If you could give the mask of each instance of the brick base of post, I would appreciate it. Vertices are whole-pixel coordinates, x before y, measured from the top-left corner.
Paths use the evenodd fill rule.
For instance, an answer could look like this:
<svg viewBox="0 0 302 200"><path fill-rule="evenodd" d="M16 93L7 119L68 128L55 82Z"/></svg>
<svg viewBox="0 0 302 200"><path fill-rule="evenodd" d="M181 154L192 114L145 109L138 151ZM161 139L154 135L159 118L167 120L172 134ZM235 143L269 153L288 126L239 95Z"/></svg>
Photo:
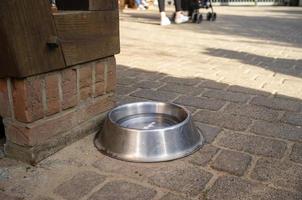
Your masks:
<svg viewBox="0 0 302 200"><path fill-rule="evenodd" d="M20 79L9 78L5 79L0 79L0 114L4 121L6 138L5 151L6 155L29 163L34 164L59 150L65 146L89 134L97 132L100 128L106 112L114 106L112 95L115 89L116 81L116 64L114 56L103 59L87 63L62 70Z"/></svg>

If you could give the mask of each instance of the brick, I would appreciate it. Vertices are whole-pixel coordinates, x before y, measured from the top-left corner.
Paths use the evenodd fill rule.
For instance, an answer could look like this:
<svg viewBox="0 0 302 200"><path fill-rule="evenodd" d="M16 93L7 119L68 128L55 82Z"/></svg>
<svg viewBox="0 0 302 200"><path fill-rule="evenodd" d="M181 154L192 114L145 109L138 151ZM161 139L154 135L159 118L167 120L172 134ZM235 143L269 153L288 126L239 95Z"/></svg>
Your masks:
<svg viewBox="0 0 302 200"><path fill-rule="evenodd" d="M54 193L62 197L67 200L70 200L79 199L83 197L93 190L93 188L100 184L104 182L106 178L103 176L91 171L85 171L79 173L74 176L69 180L66 181L57 187L54 191Z"/></svg>
<svg viewBox="0 0 302 200"><path fill-rule="evenodd" d="M30 77L32 78L20 79L13 79L13 100L15 117L18 121L23 122L31 122L35 121L44 117L42 97L42 80L38 77Z"/></svg>
<svg viewBox="0 0 302 200"><path fill-rule="evenodd" d="M116 60L114 56L110 56L112 57L108 57L106 60L107 64L107 69L108 73L110 71L116 71L116 67L117 63L116 65Z"/></svg>
<svg viewBox="0 0 302 200"><path fill-rule="evenodd" d="M297 165L291 162L271 159L266 158L262 158L257 161L257 162L255 167L252 172L251 177L254 179L261 181L269 182L276 186L281 187L285 189L289 189L294 190L298 192L301 192L302 180L302 167L301 165Z"/></svg>
<svg viewBox="0 0 302 200"><path fill-rule="evenodd" d="M221 90L209 90L204 93L203 92L203 96L211 98L214 98L229 101L235 102L239 102L243 103L248 101L247 100L251 97L249 95L241 93L225 91Z"/></svg>
<svg viewBox="0 0 302 200"><path fill-rule="evenodd" d="M70 108L71 108L77 105L77 77L76 70L71 69L67 69L62 72L62 92L63 96L62 107L64 110Z"/></svg>
<svg viewBox="0 0 302 200"><path fill-rule="evenodd" d="M215 89L224 89L228 87L228 84L218 82L216 81L208 80L206 81L201 83L200 87Z"/></svg>
<svg viewBox="0 0 302 200"><path fill-rule="evenodd" d="M184 165L173 165L171 166L166 166L156 170L152 170L149 179L150 183L160 187L184 194L184 195L193 197L201 193L204 188L211 178L212 174L197 167L188 166Z"/></svg>
<svg viewBox="0 0 302 200"><path fill-rule="evenodd" d="M257 183L237 177L229 176L222 176L217 180L207 193L206 196L208 200L216 200L220 199L227 200L246 200L244 199L253 200L260 200L258 199L265 200L298 200L302 198L301 193L294 193L283 190L273 188Z"/></svg>
<svg viewBox="0 0 302 200"><path fill-rule="evenodd" d="M242 176L247 169L252 159L252 157L250 155L233 151L226 150L222 150L221 152L212 163L211 166L213 168L220 171L224 171L234 175L241 176Z"/></svg>
<svg viewBox="0 0 302 200"><path fill-rule="evenodd" d="M184 157L184 161L188 161L188 162L193 164L196 165L201 166L205 166L210 162L214 155L218 152L218 148L214 146L210 145L205 145L205 146L201 148L201 149L190 156L189 156L185 158Z"/></svg>
<svg viewBox="0 0 302 200"><path fill-rule="evenodd" d="M142 90L135 92L132 94L130 95L136 97L143 98L151 100L159 101L168 102L174 99L178 96L178 94L170 92L162 91L155 91L146 89L142 89Z"/></svg>
<svg viewBox="0 0 302 200"><path fill-rule="evenodd" d="M196 85L201 82L201 79L199 78L188 78L188 79L173 77L165 77L165 78L161 80L161 81L169 83L175 83L189 86L193 86Z"/></svg>
<svg viewBox="0 0 302 200"><path fill-rule="evenodd" d="M191 106L204 109L215 110L215 111L218 110L223 107L224 104L225 106L226 101L214 99L208 98L204 98L188 96L182 96L180 97L174 101L175 103L187 106Z"/></svg>
<svg viewBox="0 0 302 200"><path fill-rule="evenodd" d="M252 122L248 117L236 115L226 113L216 112L203 110L198 112L198 113L194 115L194 119L197 121L222 127L233 130L242 131L246 130L247 128Z"/></svg>
<svg viewBox="0 0 302 200"><path fill-rule="evenodd" d="M101 62L96 62L95 69L95 81L98 82L103 82L105 81L104 76L105 78L105 65L106 65L104 61L99 61Z"/></svg>
<svg viewBox="0 0 302 200"><path fill-rule="evenodd" d="M157 194L156 190L148 188L145 187L137 184L131 183L124 181L112 181L103 186L103 187L94 193L92 195L88 200L98 200L102 199L111 200L151 200Z"/></svg>
<svg viewBox="0 0 302 200"><path fill-rule="evenodd" d="M47 76L46 75L45 82L46 100L46 105L47 109L46 111L46 115L51 115L59 112L60 110L60 104L59 85L59 79L58 74L52 74Z"/></svg>
<svg viewBox="0 0 302 200"><path fill-rule="evenodd" d="M107 72L107 77L106 84L105 88L106 86L106 92L110 92L115 90L117 82L116 75L116 73L115 68Z"/></svg>
<svg viewBox="0 0 302 200"><path fill-rule="evenodd" d="M161 91L165 91L178 93L192 96L196 96L202 93L203 91L203 89L185 85L174 83L169 83L159 89Z"/></svg>
<svg viewBox="0 0 302 200"><path fill-rule="evenodd" d="M150 89L154 89L159 87L165 83L161 82L158 82L146 80L138 82L135 85L135 87L139 88Z"/></svg>
<svg viewBox="0 0 302 200"><path fill-rule="evenodd" d="M98 98L95 98L94 100L87 103L83 105L79 108L77 112L78 116L78 122L81 123L82 123L105 112L114 107L115 103L111 98L107 97L102 97Z"/></svg>
<svg viewBox="0 0 302 200"><path fill-rule="evenodd" d="M94 97L96 97L101 96L105 94L105 82L99 82L95 83L95 90Z"/></svg>
<svg viewBox="0 0 302 200"><path fill-rule="evenodd" d="M274 109L278 110L295 111L299 111L301 108L301 103L287 99L279 98L269 98L261 96L256 96L258 97L253 98L251 102L253 104L263 106Z"/></svg>
<svg viewBox="0 0 302 200"><path fill-rule="evenodd" d="M169 193L165 195L161 198L159 199L162 200L190 200L186 198L178 195L176 195L172 193Z"/></svg>
<svg viewBox="0 0 302 200"><path fill-rule="evenodd" d="M287 123L298 126L302 126L302 113L294 113L289 112L285 113L281 120L282 121L286 123Z"/></svg>
<svg viewBox="0 0 302 200"><path fill-rule="evenodd" d="M284 154L287 147L286 143L285 142L272 139L265 138L257 136L241 134L237 133L230 133L224 132L219 135L219 137L217 140L217 144L224 147L235 150L240 151L242 151L253 154L258 155L270 157L281 158Z"/></svg>
<svg viewBox="0 0 302 200"><path fill-rule="evenodd" d="M267 136L272 137L280 138L288 140L297 141L302 141L302 128L282 123L272 123L261 121L255 121L250 131L259 135Z"/></svg>
<svg viewBox="0 0 302 200"><path fill-rule="evenodd" d="M233 114L245 116L255 119L259 119L269 121L275 121L277 120L279 115L278 111L270 109L265 107L253 105L240 104L230 103L224 110L224 112Z"/></svg>
<svg viewBox="0 0 302 200"><path fill-rule="evenodd" d="M290 159L295 162L302 164L302 144L297 143L295 144L294 145L292 151L290 155Z"/></svg>
<svg viewBox="0 0 302 200"><path fill-rule="evenodd" d="M80 96L80 100L83 101L92 96L92 67L90 63L89 65L85 65L80 68L79 71L79 82Z"/></svg>
<svg viewBox="0 0 302 200"><path fill-rule="evenodd" d="M25 198L22 198L14 196L8 195L0 191L0 199L5 200L22 200Z"/></svg>
<svg viewBox="0 0 302 200"><path fill-rule="evenodd" d="M236 85L232 85L226 90L233 92L237 92L253 95L269 96L272 95L268 92L263 91L249 88Z"/></svg>
<svg viewBox="0 0 302 200"><path fill-rule="evenodd" d="M73 128L76 124L76 114L74 110L70 112L62 113L61 115L40 121L30 124L25 125L25 126L18 123L14 123L12 122L7 124L7 139L10 141L19 145L28 146L34 146L40 144L44 142L49 138L56 135L61 134L68 131Z"/></svg>
<svg viewBox="0 0 302 200"><path fill-rule="evenodd" d="M11 117L11 113L12 115L10 108L9 96L7 83L7 79L0 79L0 116L3 116L1 117L6 118Z"/></svg>
<svg viewBox="0 0 302 200"><path fill-rule="evenodd" d="M80 89L80 100L83 101L87 100L88 98L92 96L92 87L87 87Z"/></svg>

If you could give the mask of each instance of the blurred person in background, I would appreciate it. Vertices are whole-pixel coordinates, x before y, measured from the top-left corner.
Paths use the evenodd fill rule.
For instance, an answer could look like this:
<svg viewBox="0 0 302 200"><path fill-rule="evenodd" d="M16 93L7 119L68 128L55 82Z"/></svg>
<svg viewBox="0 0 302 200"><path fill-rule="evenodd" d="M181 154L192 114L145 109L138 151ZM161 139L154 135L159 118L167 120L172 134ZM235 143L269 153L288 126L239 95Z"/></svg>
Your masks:
<svg viewBox="0 0 302 200"><path fill-rule="evenodd" d="M143 10L148 9L148 3L144 0L135 0L135 4L136 4L138 10Z"/></svg>
<svg viewBox="0 0 302 200"><path fill-rule="evenodd" d="M181 4L181 0L174 0L175 8L175 23L178 24L186 22L189 20L189 17L182 14ZM170 19L167 16L165 12L165 0L158 0L158 4L160 13L161 20L160 21L160 25L164 26L166 25L170 25L171 23Z"/></svg>

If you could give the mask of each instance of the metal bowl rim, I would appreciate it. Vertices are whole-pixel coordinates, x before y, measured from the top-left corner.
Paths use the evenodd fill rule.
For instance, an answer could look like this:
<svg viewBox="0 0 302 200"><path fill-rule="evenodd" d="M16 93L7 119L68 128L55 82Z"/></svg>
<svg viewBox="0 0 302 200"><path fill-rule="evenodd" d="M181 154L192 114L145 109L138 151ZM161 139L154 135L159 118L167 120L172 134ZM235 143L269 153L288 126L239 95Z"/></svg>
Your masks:
<svg viewBox="0 0 302 200"><path fill-rule="evenodd" d="M191 120L191 113L184 107L180 105L174 103L170 103L154 101L143 101L141 102L136 102L120 105L112 109L107 115L107 119L109 119L110 123L111 123L119 128L123 130L128 130L144 132L155 132L169 130L177 128L182 126L187 123ZM141 104L145 104L143 103L154 104L166 104L177 107L184 110L187 115L185 119L182 121L174 125L163 128L151 129L142 129L128 128L124 127L112 120L110 116L111 116L112 112L121 108L125 107L129 105Z"/></svg>

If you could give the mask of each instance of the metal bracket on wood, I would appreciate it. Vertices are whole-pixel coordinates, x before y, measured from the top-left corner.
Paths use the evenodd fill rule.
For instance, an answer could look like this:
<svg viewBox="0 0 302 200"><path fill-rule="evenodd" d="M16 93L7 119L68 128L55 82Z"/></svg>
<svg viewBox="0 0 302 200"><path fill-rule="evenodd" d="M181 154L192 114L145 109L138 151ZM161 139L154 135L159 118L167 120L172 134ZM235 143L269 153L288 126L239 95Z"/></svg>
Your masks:
<svg viewBox="0 0 302 200"><path fill-rule="evenodd" d="M49 48L58 48L59 46L59 40L57 36L51 36L48 38L47 45Z"/></svg>

